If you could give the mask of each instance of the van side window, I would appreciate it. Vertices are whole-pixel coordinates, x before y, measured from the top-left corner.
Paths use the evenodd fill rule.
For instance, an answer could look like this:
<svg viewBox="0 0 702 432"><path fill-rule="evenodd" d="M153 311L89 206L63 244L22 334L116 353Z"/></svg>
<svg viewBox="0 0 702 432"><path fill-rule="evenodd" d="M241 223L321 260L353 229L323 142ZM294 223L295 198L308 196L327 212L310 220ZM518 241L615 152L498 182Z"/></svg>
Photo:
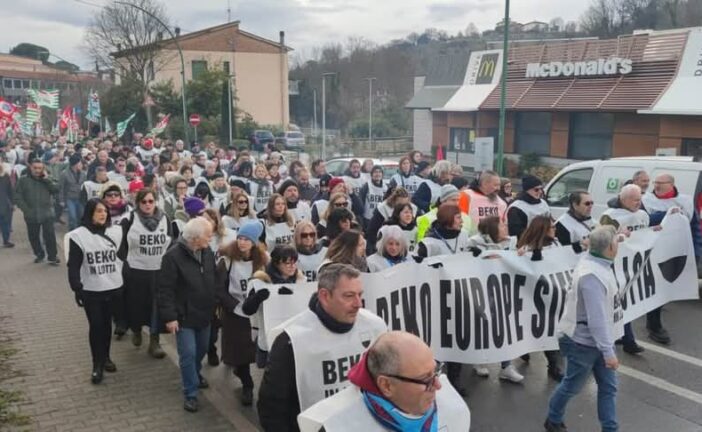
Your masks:
<svg viewBox="0 0 702 432"><path fill-rule="evenodd" d="M557 179L548 190L546 198L548 203L553 206L568 207L568 198L571 192L581 190L588 191L593 172L592 168L569 171Z"/></svg>

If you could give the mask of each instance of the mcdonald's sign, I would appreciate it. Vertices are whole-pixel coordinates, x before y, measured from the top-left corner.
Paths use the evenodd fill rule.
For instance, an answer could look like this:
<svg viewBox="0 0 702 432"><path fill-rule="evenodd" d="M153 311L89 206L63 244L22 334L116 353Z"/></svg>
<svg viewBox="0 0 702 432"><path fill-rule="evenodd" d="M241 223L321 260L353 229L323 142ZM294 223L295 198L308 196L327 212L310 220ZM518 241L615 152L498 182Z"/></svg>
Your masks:
<svg viewBox="0 0 702 432"><path fill-rule="evenodd" d="M490 54L484 54L481 58L475 82L476 85L484 84L488 84L492 83L499 58L499 53L494 53Z"/></svg>

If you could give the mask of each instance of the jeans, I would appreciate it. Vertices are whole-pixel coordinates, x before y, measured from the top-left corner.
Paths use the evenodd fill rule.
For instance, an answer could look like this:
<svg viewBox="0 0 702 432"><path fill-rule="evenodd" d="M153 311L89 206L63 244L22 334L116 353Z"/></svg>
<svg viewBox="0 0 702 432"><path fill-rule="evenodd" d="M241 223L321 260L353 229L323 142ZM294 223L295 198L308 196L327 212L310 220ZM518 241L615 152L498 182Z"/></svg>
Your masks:
<svg viewBox="0 0 702 432"><path fill-rule="evenodd" d="M48 255L49 260L57 259L57 247L54 226L54 220L50 218L42 221L26 221L28 236L34 255L38 258L43 258ZM40 237L40 232L44 242L43 247ZM46 249L46 255L44 252L44 246Z"/></svg>
<svg viewBox="0 0 702 432"><path fill-rule="evenodd" d="M616 417L616 405L617 377L615 371L606 367L604 359L600 351L596 348L578 344L568 337L564 335L559 341L560 349L567 360L567 364L565 376L552 395L549 404L548 420L558 425L563 422L566 406L570 399L580 391L587 381L592 371L598 387L597 401L598 411L598 416L603 432L618 432L618 425Z"/></svg>
<svg viewBox="0 0 702 432"><path fill-rule="evenodd" d="M6 244L10 242L10 237L12 229L12 214L11 212L6 215L0 213L0 229L2 236L3 244Z"/></svg>
<svg viewBox="0 0 702 432"><path fill-rule="evenodd" d="M181 327L176 335L177 350L179 357L179 363L184 395L185 399L193 399L197 397L201 365L203 359L208 349L210 334L210 326L201 329L185 328Z"/></svg>
<svg viewBox="0 0 702 432"><path fill-rule="evenodd" d="M68 227L69 231L74 229L78 227L84 211L84 206L80 200L81 199L66 199L66 208L68 216Z"/></svg>
<svg viewBox="0 0 702 432"><path fill-rule="evenodd" d="M89 324L89 338L92 357L94 366L102 366L109 357L112 326L111 328L112 303L120 294L121 289L117 289L101 292L83 291L83 302L85 311Z"/></svg>

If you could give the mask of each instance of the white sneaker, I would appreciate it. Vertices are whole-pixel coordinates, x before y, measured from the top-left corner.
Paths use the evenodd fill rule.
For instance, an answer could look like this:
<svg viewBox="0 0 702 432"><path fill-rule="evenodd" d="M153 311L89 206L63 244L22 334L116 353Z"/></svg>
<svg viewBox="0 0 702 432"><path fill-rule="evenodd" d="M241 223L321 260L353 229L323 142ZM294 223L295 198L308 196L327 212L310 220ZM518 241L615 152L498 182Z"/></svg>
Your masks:
<svg viewBox="0 0 702 432"><path fill-rule="evenodd" d="M525 377L516 370L514 366L510 364L510 365L505 368L502 368L499 374L499 379L506 380L515 383L521 383Z"/></svg>
<svg viewBox="0 0 702 432"><path fill-rule="evenodd" d="M481 377L489 377L489 375L490 373L488 368L484 366L480 366L476 365L474 368L475 374Z"/></svg>

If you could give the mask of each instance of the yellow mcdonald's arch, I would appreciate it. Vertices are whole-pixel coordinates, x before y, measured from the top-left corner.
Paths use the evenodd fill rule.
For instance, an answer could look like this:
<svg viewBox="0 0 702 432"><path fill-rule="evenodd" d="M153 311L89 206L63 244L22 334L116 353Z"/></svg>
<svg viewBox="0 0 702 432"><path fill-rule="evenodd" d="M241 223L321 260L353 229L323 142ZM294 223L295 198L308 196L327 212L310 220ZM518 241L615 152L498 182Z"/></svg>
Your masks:
<svg viewBox="0 0 702 432"><path fill-rule="evenodd" d="M486 58L484 57L481 62L478 73L478 77L492 77L495 71L496 63L495 59L491 58Z"/></svg>

